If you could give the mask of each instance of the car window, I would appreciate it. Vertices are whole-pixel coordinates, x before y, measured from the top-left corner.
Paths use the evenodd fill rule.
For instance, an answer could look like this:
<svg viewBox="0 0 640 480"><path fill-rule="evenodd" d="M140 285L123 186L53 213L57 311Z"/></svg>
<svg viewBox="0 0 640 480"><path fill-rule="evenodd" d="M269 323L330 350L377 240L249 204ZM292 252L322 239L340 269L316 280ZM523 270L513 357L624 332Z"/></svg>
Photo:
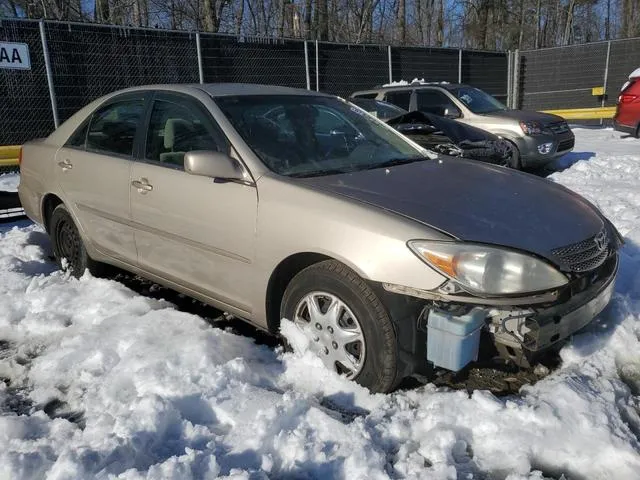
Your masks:
<svg viewBox="0 0 640 480"><path fill-rule="evenodd" d="M401 108L389 103L373 99L367 99L351 98L350 101L354 104L365 110L380 119L385 120L407 113L407 111Z"/></svg>
<svg viewBox="0 0 640 480"><path fill-rule="evenodd" d="M354 127L341 116L334 112L323 108L318 108L316 120L316 133L322 135L329 135L338 132L343 132L341 133L349 132L355 134L356 132Z"/></svg>
<svg viewBox="0 0 640 480"><path fill-rule="evenodd" d="M473 112L479 114L493 113L494 112L507 110L507 107L490 95L479 89L472 87L460 87L452 91L453 93L460 101L464 103L467 108Z"/></svg>
<svg viewBox="0 0 640 480"><path fill-rule="evenodd" d="M65 144L64 146L67 147L83 149L85 148L86 141L89 124L86 120L71 136Z"/></svg>
<svg viewBox="0 0 640 480"><path fill-rule="evenodd" d="M416 92L417 96L417 110L425 112L432 113L437 115L444 116L446 109L457 109L453 102L442 92L435 90L419 90Z"/></svg>
<svg viewBox="0 0 640 480"><path fill-rule="evenodd" d="M378 93L366 93L362 94L358 94L352 96L355 98L370 99L374 99L377 97Z"/></svg>
<svg viewBox="0 0 640 480"><path fill-rule="evenodd" d="M411 90L402 91L386 92L384 99L385 101L395 105L409 111L411 94Z"/></svg>
<svg viewBox="0 0 640 480"><path fill-rule="evenodd" d="M315 122L315 130L316 135L329 135L336 132L347 132L356 133L356 129L340 116L331 111L318 106L316 113ZM290 119L287 115L284 107L277 107L265 113L264 117L268 119L285 134L291 135L295 135L295 131Z"/></svg>
<svg viewBox="0 0 640 480"><path fill-rule="evenodd" d="M91 120L86 143L86 148L93 151L128 156L132 156L135 135L143 113L143 99L118 102L105 106L94 113Z"/></svg>
<svg viewBox="0 0 640 480"><path fill-rule="evenodd" d="M185 153L197 150L221 151L213 133L212 121L204 113L199 106L185 99L177 103L165 100L154 100L146 141L145 154L146 159L178 167L183 167Z"/></svg>
<svg viewBox="0 0 640 480"><path fill-rule="evenodd" d="M310 95L248 95L217 97L215 101L244 140L269 169L281 175L294 176L313 176L378 168L388 165L426 160L426 151L417 148L389 126L367 114L360 109L336 98Z"/></svg>

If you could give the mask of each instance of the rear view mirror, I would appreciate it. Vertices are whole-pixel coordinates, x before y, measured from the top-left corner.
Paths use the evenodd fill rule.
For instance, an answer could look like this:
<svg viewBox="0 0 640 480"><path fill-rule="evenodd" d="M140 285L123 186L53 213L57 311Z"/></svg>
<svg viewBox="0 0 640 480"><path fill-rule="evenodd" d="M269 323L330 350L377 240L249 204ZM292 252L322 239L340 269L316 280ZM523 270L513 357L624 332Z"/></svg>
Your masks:
<svg viewBox="0 0 640 480"><path fill-rule="evenodd" d="M184 167L186 172L193 175L204 176L218 179L235 180L245 180L243 170L239 162L224 153L213 151L192 151L186 153L184 159Z"/></svg>
<svg viewBox="0 0 640 480"><path fill-rule="evenodd" d="M462 116L462 112L457 107L453 106L449 106L444 109L444 116L447 118L454 119L461 118Z"/></svg>

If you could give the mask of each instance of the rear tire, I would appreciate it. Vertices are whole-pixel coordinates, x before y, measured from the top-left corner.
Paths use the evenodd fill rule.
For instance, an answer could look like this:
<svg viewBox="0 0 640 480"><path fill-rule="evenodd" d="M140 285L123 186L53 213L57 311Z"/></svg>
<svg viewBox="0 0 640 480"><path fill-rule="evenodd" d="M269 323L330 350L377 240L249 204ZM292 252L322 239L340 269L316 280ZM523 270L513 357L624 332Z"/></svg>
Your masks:
<svg viewBox="0 0 640 480"><path fill-rule="evenodd" d="M104 264L95 261L89 257L81 237L72 217L64 204L60 204L54 210L51 215L49 226L50 237L55 258L60 268L64 271L69 271L74 277L79 278L84 274L85 270L89 270L92 275L99 276L104 273Z"/></svg>
<svg viewBox="0 0 640 480"><path fill-rule="evenodd" d="M313 265L303 270L292 279L284 294L281 307L281 318L287 318L296 324L309 340L310 347L323 361L327 367L345 375L373 392L389 392L399 383L397 341L392 322L383 304L363 279L346 266L334 260L328 260ZM336 312L332 318L331 312Z"/></svg>

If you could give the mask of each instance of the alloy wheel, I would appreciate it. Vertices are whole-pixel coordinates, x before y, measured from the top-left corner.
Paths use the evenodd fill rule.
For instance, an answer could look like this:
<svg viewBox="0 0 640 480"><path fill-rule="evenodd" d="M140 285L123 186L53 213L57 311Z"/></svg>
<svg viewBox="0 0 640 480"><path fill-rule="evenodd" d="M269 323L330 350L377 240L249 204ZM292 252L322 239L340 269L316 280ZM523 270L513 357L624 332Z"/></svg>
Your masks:
<svg viewBox="0 0 640 480"><path fill-rule="evenodd" d="M357 318L345 303L336 296L329 293L316 291L307 294L298 303L295 310L294 322L309 340L310 349L319 356L327 367L350 378L355 377L362 369L366 353L364 336L362 328Z"/></svg>

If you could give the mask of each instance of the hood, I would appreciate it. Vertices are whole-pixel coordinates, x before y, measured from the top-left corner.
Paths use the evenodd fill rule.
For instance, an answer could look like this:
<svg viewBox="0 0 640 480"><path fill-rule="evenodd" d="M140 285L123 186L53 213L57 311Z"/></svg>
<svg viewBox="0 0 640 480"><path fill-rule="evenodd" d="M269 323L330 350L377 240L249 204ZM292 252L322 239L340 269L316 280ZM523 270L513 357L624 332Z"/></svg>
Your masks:
<svg viewBox="0 0 640 480"><path fill-rule="evenodd" d="M586 200L567 189L550 181L524 173L483 163L440 156L438 160L427 160L399 166L329 176L298 179L309 187L348 197L410 218L464 241L494 244L534 253L553 261L552 250L582 241L599 233L605 225L604 220Z"/></svg>
<svg viewBox="0 0 640 480"><path fill-rule="evenodd" d="M474 142L493 140L498 140L497 136L485 130L444 117L433 114L418 111L414 111L386 120L388 124L401 131L401 126L408 124L419 124L429 126L433 126L434 131L440 131L455 143L458 144L466 140Z"/></svg>
<svg viewBox="0 0 640 480"><path fill-rule="evenodd" d="M486 116L490 116L502 118L508 118L520 121L535 121L539 122L543 125L564 121L564 118L557 115L534 111L522 110L506 110L502 111L498 111L486 114Z"/></svg>

